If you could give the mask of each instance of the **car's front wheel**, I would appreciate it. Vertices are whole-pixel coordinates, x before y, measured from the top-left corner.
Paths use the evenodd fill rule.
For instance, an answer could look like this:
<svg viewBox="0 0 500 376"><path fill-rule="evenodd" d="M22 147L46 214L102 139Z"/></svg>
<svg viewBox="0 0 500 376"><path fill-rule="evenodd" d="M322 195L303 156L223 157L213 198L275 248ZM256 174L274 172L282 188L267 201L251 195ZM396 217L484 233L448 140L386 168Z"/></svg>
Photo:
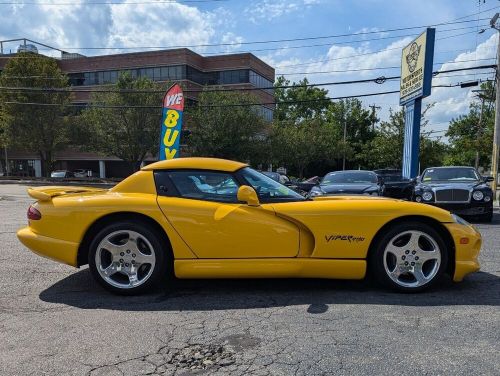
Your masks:
<svg viewBox="0 0 500 376"><path fill-rule="evenodd" d="M428 288L435 284L442 276L447 267L448 255L446 244L439 233L427 224L416 222L404 222L393 226L385 233L376 245L369 261L372 273L382 284L399 291L408 292L417 292Z"/></svg>
<svg viewBox="0 0 500 376"><path fill-rule="evenodd" d="M153 290L168 272L169 255L165 250L161 242L161 237L146 225L140 222L123 221L118 223L114 223L107 226L100 231L91 243L89 253L89 266L92 274L99 284L111 292L126 295L133 295Z"/></svg>

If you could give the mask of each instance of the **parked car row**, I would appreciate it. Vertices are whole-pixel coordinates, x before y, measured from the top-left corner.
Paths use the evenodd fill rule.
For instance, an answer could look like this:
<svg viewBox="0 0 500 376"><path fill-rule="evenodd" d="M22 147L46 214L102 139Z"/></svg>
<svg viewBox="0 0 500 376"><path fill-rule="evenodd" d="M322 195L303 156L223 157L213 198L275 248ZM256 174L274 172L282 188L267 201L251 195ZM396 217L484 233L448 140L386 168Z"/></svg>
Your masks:
<svg viewBox="0 0 500 376"><path fill-rule="evenodd" d="M325 195L360 195L382 196L408 200L438 206L461 216L474 217L483 221L491 221L493 213L493 193L488 184L494 178L481 176L473 167L459 166L451 166L449 167L436 167L425 169L421 175L413 179L403 178L401 170L394 169L382 169L373 171L359 170L336 171L328 173L322 178L316 176L302 182L292 181L275 172L265 172L266 175L286 185L305 196L310 198Z"/></svg>
<svg viewBox="0 0 500 376"><path fill-rule="evenodd" d="M94 176L95 173L90 170L80 169L78 169L73 171L65 170L56 170L51 172L51 178L73 178L71 177L80 178L84 178Z"/></svg>

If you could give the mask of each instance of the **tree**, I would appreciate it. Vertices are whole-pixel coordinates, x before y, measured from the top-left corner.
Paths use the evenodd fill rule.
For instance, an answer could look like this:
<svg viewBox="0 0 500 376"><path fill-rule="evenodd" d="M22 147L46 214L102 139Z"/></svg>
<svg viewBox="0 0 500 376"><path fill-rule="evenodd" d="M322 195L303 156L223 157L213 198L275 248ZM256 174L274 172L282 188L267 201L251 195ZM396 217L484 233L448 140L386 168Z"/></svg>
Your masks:
<svg viewBox="0 0 500 376"><path fill-rule="evenodd" d="M295 173L302 178L310 165L314 163L328 164L331 160L339 157L339 143L340 135L337 129L332 124L319 119L311 119L297 124L290 122L282 122L274 121L271 141L272 149L272 158L274 162L285 166L293 173Z"/></svg>
<svg viewBox="0 0 500 376"><path fill-rule="evenodd" d="M50 174L55 160L54 153L64 147L67 143L68 117L70 111L66 106L70 101L70 93L64 89L68 86L68 80L58 67L54 59L41 55L30 53L19 53L14 58L9 59L0 77L0 86L5 87L30 88L31 90L22 89L16 90L1 90L0 95L0 100L3 104L1 110L1 126L5 132L3 140L11 146L22 150L35 151L39 154L42 165L42 172L46 177ZM58 91L41 91L47 87L62 89Z"/></svg>
<svg viewBox="0 0 500 376"><path fill-rule="evenodd" d="M307 86L309 83L306 77L297 83L290 84L290 81L281 76L276 79L274 94L276 103L276 107L274 113L274 119L278 121L288 121L297 122L314 119L323 118L330 103L327 96L328 92L326 90L315 87ZM292 86L289 88L280 88L283 86Z"/></svg>
<svg viewBox="0 0 500 376"><path fill-rule="evenodd" d="M495 115L494 106L495 90L491 81L481 84L482 92L476 100L472 102L469 108L469 113L452 120L446 134L449 139L450 147L448 154L445 160L446 165L461 165L474 166L477 152L479 159L479 165L485 168L489 167L491 160L491 147L493 140L494 119ZM482 108L482 117L481 114L481 106Z"/></svg>
<svg viewBox="0 0 500 376"><path fill-rule="evenodd" d="M363 154L363 150L366 144L370 143L375 136L374 130L372 130L373 116L370 111L363 107L362 103L358 98L335 101L329 106L327 114L327 121L335 125L342 137L342 143L340 144L342 157L345 151L346 159L346 168L355 168L364 167L372 158ZM346 143L343 142L344 125L346 132Z"/></svg>
<svg viewBox="0 0 500 376"><path fill-rule="evenodd" d="M404 140L404 110L394 112L391 108L388 121L382 121L379 128L376 132L376 135L371 142L367 143L363 149L363 158L366 162L366 168L373 169L389 167L401 169L402 165L402 155Z"/></svg>
<svg viewBox="0 0 500 376"><path fill-rule="evenodd" d="M396 112L390 110L389 121L381 122L380 127L376 132L376 135L371 142L367 143L363 149L363 158L366 164L366 168L374 169L383 168L402 168L402 157L404 141L405 117L404 108ZM441 165L445 157L447 150L447 146L438 139L434 140L430 139L431 133L424 130L428 122L425 118L425 114L433 105L429 105L423 112L421 124L420 147L420 171L428 167Z"/></svg>
<svg viewBox="0 0 500 376"><path fill-rule="evenodd" d="M162 94L159 86L149 79L144 77L134 79L128 74L122 74L111 92L99 93L94 93L91 100L90 107L83 111L80 121L88 130L87 135L90 137L85 148L95 151L116 156L128 163L132 172L138 170L142 162L148 153L157 154L159 146Z"/></svg>
<svg viewBox="0 0 500 376"><path fill-rule="evenodd" d="M191 132L189 143L193 155L207 156L246 161L250 161L255 164L264 160L266 141L269 131L269 126L259 113L257 107L251 104L259 102L252 94L238 92L210 91L203 91L198 98L198 104L190 108L187 112Z"/></svg>

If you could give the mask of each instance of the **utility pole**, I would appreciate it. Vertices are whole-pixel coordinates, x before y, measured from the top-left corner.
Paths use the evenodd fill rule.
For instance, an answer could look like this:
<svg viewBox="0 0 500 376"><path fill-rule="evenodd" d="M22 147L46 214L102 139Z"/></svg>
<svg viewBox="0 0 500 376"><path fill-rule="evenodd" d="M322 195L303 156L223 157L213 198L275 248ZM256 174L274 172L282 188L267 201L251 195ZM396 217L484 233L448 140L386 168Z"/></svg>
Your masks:
<svg viewBox="0 0 500 376"><path fill-rule="evenodd" d="M497 190L498 170L499 151L500 138L500 73L497 65L496 71L496 86L495 109L495 123L493 140L492 157L492 175L493 177L492 188L495 200L497 195L496 190ZM500 16L497 12L490 22L490 26L500 32L500 30L497 26L497 22ZM500 62L500 33L498 33L497 56L497 64L499 64Z"/></svg>
<svg viewBox="0 0 500 376"><path fill-rule="evenodd" d="M344 116L343 143L343 171L345 171L346 155L346 145L347 127L347 118L346 109L344 109Z"/></svg>
<svg viewBox="0 0 500 376"><path fill-rule="evenodd" d="M484 100L485 100L484 96L483 96L479 94L479 98L481 99L481 107L479 119L478 123L478 127L476 135L476 148L475 165L475 169L478 170L479 164L479 157L480 151L479 153L480 144L479 146L482 129L482 121L484 105Z"/></svg>
<svg viewBox="0 0 500 376"><path fill-rule="evenodd" d="M4 146L5 160L5 173L7 176L10 175L9 163L8 162L7 146Z"/></svg>
<svg viewBox="0 0 500 376"><path fill-rule="evenodd" d="M368 107L370 107L372 111L371 114L372 128L372 133L375 129L375 124L377 119L376 116L376 111L377 109L381 109L381 107L374 104L373 104Z"/></svg>

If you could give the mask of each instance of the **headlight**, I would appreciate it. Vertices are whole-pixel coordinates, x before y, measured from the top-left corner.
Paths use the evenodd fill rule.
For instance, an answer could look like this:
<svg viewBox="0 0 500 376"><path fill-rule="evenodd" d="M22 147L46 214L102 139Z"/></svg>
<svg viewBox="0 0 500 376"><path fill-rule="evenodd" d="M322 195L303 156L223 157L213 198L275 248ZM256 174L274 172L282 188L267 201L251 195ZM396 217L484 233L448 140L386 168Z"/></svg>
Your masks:
<svg viewBox="0 0 500 376"><path fill-rule="evenodd" d="M489 202L491 199L491 197L486 195L484 198L485 203L486 202Z"/></svg>
<svg viewBox="0 0 500 376"><path fill-rule="evenodd" d="M431 192L424 192L422 195L422 197L424 201L428 201L432 200L433 196Z"/></svg>
<svg viewBox="0 0 500 376"><path fill-rule="evenodd" d="M311 197L318 196L322 195L324 193L318 190L311 190L309 194Z"/></svg>
<svg viewBox="0 0 500 376"><path fill-rule="evenodd" d="M422 197L418 195L415 197L415 201L417 202L421 202L422 201Z"/></svg>
<svg viewBox="0 0 500 376"><path fill-rule="evenodd" d="M472 196L474 200L480 201L481 200L484 198L484 194L480 191L474 191Z"/></svg>
<svg viewBox="0 0 500 376"><path fill-rule="evenodd" d="M463 225L470 226L470 223L469 223L465 220L457 215L453 214L451 214L452 219L457 223Z"/></svg>

